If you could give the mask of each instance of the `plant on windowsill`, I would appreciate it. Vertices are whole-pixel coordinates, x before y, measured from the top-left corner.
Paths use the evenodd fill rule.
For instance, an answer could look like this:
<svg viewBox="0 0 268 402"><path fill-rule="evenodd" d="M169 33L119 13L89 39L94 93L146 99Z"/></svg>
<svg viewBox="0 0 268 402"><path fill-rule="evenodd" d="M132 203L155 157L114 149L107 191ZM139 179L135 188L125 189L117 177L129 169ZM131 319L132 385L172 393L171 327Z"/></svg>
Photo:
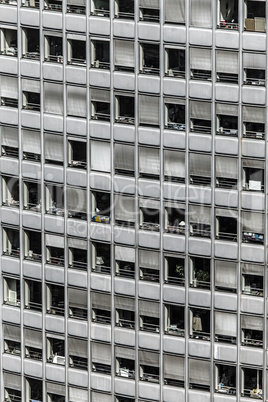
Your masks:
<svg viewBox="0 0 268 402"><path fill-rule="evenodd" d="M184 266L179 264L177 264L176 267L175 271L177 274L179 280L182 284L183 286L184 284Z"/></svg>

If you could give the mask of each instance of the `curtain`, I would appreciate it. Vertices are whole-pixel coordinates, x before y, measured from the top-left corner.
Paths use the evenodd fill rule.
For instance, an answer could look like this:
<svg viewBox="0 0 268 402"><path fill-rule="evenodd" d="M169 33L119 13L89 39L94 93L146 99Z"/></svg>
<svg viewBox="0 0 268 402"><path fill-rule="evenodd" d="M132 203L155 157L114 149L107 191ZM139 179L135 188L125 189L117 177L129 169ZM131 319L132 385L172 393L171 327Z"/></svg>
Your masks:
<svg viewBox="0 0 268 402"><path fill-rule="evenodd" d="M164 175L170 177L186 178L185 177L185 153L171 150L164 150Z"/></svg>
<svg viewBox="0 0 268 402"><path fill-rule="evenodd" d="M155 96L143 95L139 95L139 122L142 124L159 126L159 107L160 101L159 97Z"/></svg>
<svg viewBox="0 0 268 402"><path fill-rule="evenodd" d="M92 141L90 142L91 148L91 169L94 170L105 172L109 172L111 171L110 152L110 144L107 142L96 141Z"/></svg>
<svg viewBox="0 0 268 402"><path fill-rule="evenodd" d="M113 400L114 400L112 396L108 394L105 394L97 392L92 392L91 395L91 399L87 399L87 402L90 400L92 402L113 402Z"/></svg>
<svg viewBox="0 0 268 402"><path fill-rule="evenodd" d="M165 22L185 23L185 0L165 0Z"/></svg>
<svg viewBox="0 0 268 402"><path fill-rule="evenodd" d="M146 147L139 147L139 173L158 175L160 174L160 156L159 149Z"/></svg>
<svg viewBox="0 0 268 402"><path fill-rule="evenodd" d="M67 86L67 114L72 116L85 117L87 116L87 105L86 88L74 86Z"/></svg>
<svg viewBox="0 0 268 402"><path fill-rule="evenodd" d="M44 111L48 113L58 114L62 115L63 113L63 86L62 84L58 84L46 82L44 82Z"/></svg>
<svg viewBox="0 0 268 402"><path fill-rule="evenodd" d="M238 74L239 68L239 60L238 56L239 56L238 52L230 51L216 50L216 70L218 73L237 74Z"/></svg>
<svg viewBox="0 0 268 402"><path fill-rule="evenodd" d="M32 153L37 154L41 154L41 134L39 131L27 130L23 130L22 133L22 137L23 139L22 144L22 148L24 152Z"/></svg>
<svg viewBox="0 0 268 402"><path fill-rule="evenodd" d="M230 288L235 289L237 288L237 263L232 262L228 261L222 261L219 260L215 261L215 286Z"/></svg>
<svg viewBox="0 0 268 402"><path fill-rule="evenodd" d="M64 158L64 142L63 137L64 136L45 133L45 159L53 161L63 162Z"/></svg>
<svg viewBox="0 0 268 402"><path fill-rule="evenodd" d="M110 92L106 90L98 89L95 88L91 88L91 101L104 102L109 103L110 101Z"/></svg>
<svg viewBox="0 0 268 402"><path fill-rule="evenodd" d="M115 40L114 40L115 66L118 66L135 67L135 60L134 45L134 41L121 40L117 39Z"/></svg>

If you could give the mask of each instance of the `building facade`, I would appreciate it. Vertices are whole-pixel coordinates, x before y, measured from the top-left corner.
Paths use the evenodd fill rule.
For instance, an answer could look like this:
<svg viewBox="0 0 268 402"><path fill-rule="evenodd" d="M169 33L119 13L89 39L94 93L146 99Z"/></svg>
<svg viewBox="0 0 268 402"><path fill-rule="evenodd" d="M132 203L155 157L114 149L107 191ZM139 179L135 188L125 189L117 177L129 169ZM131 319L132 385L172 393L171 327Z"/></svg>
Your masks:
<svg viewBox="0 0 268 402"><path fill-rule="evenodd" d="M0 126L1 222L0 401L95 402L125 402L136 401L191 402L268 400L267 381L267 185L266 173L267 165L267 74L266 1L256 0L44 0L0 0Z"/></svg>

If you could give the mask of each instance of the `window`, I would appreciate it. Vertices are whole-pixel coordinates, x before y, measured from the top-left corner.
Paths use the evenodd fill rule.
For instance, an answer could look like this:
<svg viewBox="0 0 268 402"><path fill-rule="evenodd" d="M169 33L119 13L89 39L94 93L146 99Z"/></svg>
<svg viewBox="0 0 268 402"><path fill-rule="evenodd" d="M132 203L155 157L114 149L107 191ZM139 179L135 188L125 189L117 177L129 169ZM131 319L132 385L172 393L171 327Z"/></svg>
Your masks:
<svg viewBox="0 0 268 402"><path fill-rule="evenodd" d="M262 0L260 1L248 0L244 2L245 6L245 30L250 31L261 32L265 32L265 27L266 23L265 18L265 10L266 2Z"/></svg>
<svg viewBox="0 0 268 402"><path fill-rule="evenodd" d="M203 133L211 134L211 104L207 102L194 101L190 101L190 127L191 131L193 131Z"/></svg>
<svg viewBox="0 0 268 402"><path fill-rule="evenodd" d="M115 14L117 18L128 19L134 19L134 0L117 0L115 3L116 11L115 9Z"/></svg>
<svg viewBox="0 0 268 402"><path fill-rule="evenodd" d="M130 124L135 124L135 99L133 95L131 94L123 93L120 95L118 94L116 95L115 122L119 123Z"/></svg>
<svg viewBox="0 0 268 402"><path fill-rule="evenodd" d="M63 210L64 204L64 196L63 187L58 185L52 184L53 183L49 184L46 184L45 190L46 194L46 213L50 214L54 214L59 216L63 216L64 214L64 208Z"/></svg>
<svg viewBox="0 0 268 402"><path fill-rule="evenodd" d="M92 194L92 221L102 223L110 223L111 198L110 193L101 192L93 191Z"/></svg>
<svg viewBox="0 0 268 402"><path fill-rule="evenodd" d="M49 402L65 402L65 396L63 395L58 394L49 392L47 392L48 399L46 400ZM62 387L62 393L64 394L65 392L64 387ZM56 390L57 392L58 390L58 385L57 383ZM53 389L54 388L54 384L52 384ZM47 387L48 389L48 386Z"/></svg>
<svg viewBox="0 0 268 402"><path fill-rule="evenodd" d="M139 173L141 178L159 179L160 171L160 153L159 149L155 148L143 147L139 147Z"/></svg>
<svg viewBox="0 0 268 402"><path fill-rule="evenodd" d="M68 289L69 311L69 317L86 320L87 318L87 292L83 290L75 288L70 288Z"/></svg>
<svg viewBox="0 0 268 402"><path fill-rule="evenodd" d="M220 188L227 189L237 189L238 169L238 162L237 158L232 158L225 156L220 156L216 155L216 186Z"/></svg>
<svg viewBox="0 0 268 402"><path fill-rule="evenodd" d="M68 85L67 88L67 114L70 116L76 116L81 118L85 118L86 117L88 113L87 106L87 90L85 87L72 85Z"/></svg>
<svg viewBox="0 0 268 402"><path fill-rule="evenodd" d="M1 42L0 53L9 56L17 56L17 30L9 29L1 29L0 34L1 38Z"/></svg>
<svg viewBox="0 0 268 402"><path fill-rule="evenodd" d="M198 257L192 257L190 260L190 286L192 287L210 289L210 260L206 258Z"/></svg>
<svg viewBox="0 0 268 402"><path fill-rule="evenodd" d="M216 368L215 366L216 372L216 392L225 393L227 394L236 395L236 367L222 364L216 364Z"/></svg>
<svg viewBox="0 0 268 402"><path fill-rule="evenodd" d="M30 182L24 182L24 209L30 210L36 212L40 212L41 210L41 184L37 182L32 182L28 181Z"/></svg>
<svg viewBox="0 0 268 402"><path fill-rule="evenodd" d="M64 140L62 135L56 135L48 133L45 133L45 150L44 154L46 163L58 165L62 166L63 165L64 155Z"/></svg>
<svg viewBox="0 0 268 402"><path fill-rule="evenodd" d="M1 103L1 107L5 107L18 108L18 81L17 77L9 76L8 75L4 76L0 76L0 89ZM11 138L10 142L14 142L15 136L15 131L14 134ZM9 131L10 133L11 131L11 127Z"/></svg>
<svg viewBox="0 0 268 402"><path fill-rule="evenodd" d="M222 50L216 50L216 63L217 81L222 82L237 84L238 84L239 61L238 56L238 52Z"/></svg>
<svg viewBox="0 0 268 402"><path fill-rule="evenodd" d="M18 402L22 401L21 396L21 376L12 374L7 372L3 372L4 393L6 401L11 401Z"/></svg>
<svg viewBox="0 0 268 402"><path fill-rule="evenodd" d="M19 207L19 180L17 177L3 176L2 177L2 195L3 199L2 204L4 206Z"/></svg>
<svg viewBox="0 0 268 402"><path fill-rule="evenodd" d="M42 340L42 332L26 328L24 328L25 349L25 358L27 358L35 360L42 360L43 347Z"/></svg>
<svg viewBox="0 0 268 402"><path fill-rule="evenodd" d="M134 42L135 41L129 41L117 39L115 40L114 41L114 64L115 70L120 71L125 71L134 72L135 64ZM125 0L119 0L125 3L124 4L128 2ZM132 1L134 5L133 0L129 0Z"/></svg>
<svg viewBox="0 0 268 402"><path fill-rule="evenodd" d="M217 104L216 106L217 122L217 133L220 134L225 135L238 136L238 106L234 105L221 104Z"/></svg>
<svg viewBox="0 0 268 402"><path fill-rule="evenodd" d="M218 342L236 344L237 328L237 315L235 314L219 311L215 311L214 315L215 329L214 331L215 335L215 341Z"/></svg>
<svg viewBox="0 0 268 402"><path fill-rule="evenodd" d="M203 80L211 80L212 60L211 53L211 49L201 48L197 48L191 47L190 50L190 63L191 77L192 79Z"/></svg>
<svg viewBox="0 0 268 402"><path fill-rule="evenodd" d="M135 172L135 157L134 153L135 149L134 146L120 143L115 143L114 146L114 164L115 174L117 174L129 176L134 176Z"/></svg>
<svg viewBox="0 0 268 402"><path fill-rule="evenodd" d="M19 229L13 228L7 228L3 227L3 255L13 256L11 257L19 258L20 254L20 242Z"/></svg>
<svg viewBox="0 0 268 402"><path fill-rule="evenodd" d="M160 75L159 74L159 46L158 44L148 43L144 43L140 45L140 72L146 74Z"/></svg>
<svg viewBox="0 0 268 402"><path fill-rule="evenodd" d="M86 66L86 43L85 39L82 35L79 40L73 39L69 39L67 43L68 49L68 63L73 65ZM71 6L71 5L68 7L79 7L77 6Z"/></svg>
<svg viewBox="0 0 268 402"><path fill-rule="evenodd" d="M139 354L140 374L140 380L145 381L156 383L159 383L159 355L160 354L151 352L144 350L139 350Z"/></svg>
<svg viewBox="0 0 268 402"><path fill-rule="evenodd" d="M238 215L237 211L229 209L216 209L216 239L222 240L237 241L237 215Z"/></svg>
<svg viewBox="0 0 268 402"><path fill-rule="evenodd" d="M62 63L63 63L63 52L62 37L60 36L56 36L54 32L54 36L45 36L45 61L51 62ZM61 5L62 7L61 0L58 5L56 4L52 6L60 7L60 12L61 10Z"/></svg>
<svg viewBox="0 0 268 402"><path fill-rule="evenodd" d="M134 298L130 298L115 296L116 319L116 326L125 328L134 329L135 327L135 300Z"/></svg>
<svg viewBox="0 0 268 402"><path fill-rule="evenodd" d="M247 263L242 263L242 293L249 295L256 296L263 296L263 292L264 280L263 278L264 274L264 268L263 266Z"/></svg>
<svg viewBox="0 0 268 402"><path fill-rule="evenodd" d="M25 249L24 254L24 258L28 260L41 262L42 258L42 252L41 237L41 233L32 231L30 230L25 230L24 235Z"/></svg>
<svg viewBox="0 0 268 402"><path fill-rule="evenodd" d="M109 274L111 271L110 247L110 244L93 242L95 243L92 243L92 271L99 273L105 274Z"/></svg>
<svg viewBox="0 0 268 402"><path fill-rule="evenodd" d="M266 138L265 137L265 120L266 116L265 112L265 108L257 107L243 106L243 136L247 138L262 139Z"/></svg>
<svg viewBox="0 0 268 402"><path fill-rule="evenodd" d="M39 131L29 130L22 130L22 139L23 159L25 160L29 160L33 162L40 162L41 160L41 135Z"/></svg>
<svg viewBox="0 0 268 402"><path fill-rule="evenodd" d="M91 140L90 143L91 168L91 170L103 172L111 172L111 158L110 143L108 142Z"/></svg>
<svg viewBox="0 0 268 402"><path fill-rule="evenodd" d="M87 241L85 240L74 238L68 238L69 256L69 267L71 268L85 270L87 269Z"/></svg>
<svg viewBox="0 0 268 402"><path fill-rule="evenodd" d="M86 12L86 1L82 0L83 1L78 0L72 1L74 0L67 0L67 11L68 13L85 14Z"/></svg>
<svg viewBox="0 0 268 402"><path fill-rule="evenodd" d="M21 292L20 291L20 281L21 280L10 277L5 277L3 278L4 290L4 304L6 304L19 307L20 305Z"/></svg>
<svg viewBox="0 0 268 402"><path fill-rule="evenodd" d="M262 387L262 383L263 371L258 369L252 368L242 368L242 385L241 396L243 396L253 398L261 399L263 398Z"/></svg>
<svg viewBox="0 0 268 402"><path fill-rule="evenodd" d="M88 342L89 341L81 339L68 337L69 361L69 366L78 369L83 370L87 370L88 368L88 357L87 359L88 353Z"/></svg>
<svg viewBox="0 0 268 402"><path fill-rule="evenodd" d="M160 319L159 321L160 313L160 307L159 303L152 302L145 300L139 300L139 304L140 324L140 330L159 333L160 327Z"/></svg>
<svg viewBox="0 0 268 402"><path fill-rule="evenodd" d="M139 199L140 211L140 228L144 230L159 231L160 229L160 201L158 201L150 199Z"/></svg>
<svg viewBox="0 0 268 402"><path fill-rule="evenodd" d="M140 249L139 252L139 259L140 275L140 279L142 280L159 282L159 270L160 262L159 260L160 256L158 251L154 251L142 249Z"/></svg>
<svg viewBox="0 0 268 402"><path fill-rule="evenodd" d="M165 75L171 77L181 78L185 78L185 50L183 49L171 48L165 48Z"/></svg>
<svg viewBox="0 0 268 402"><path fill-rule="evenodd" d="M109 17L110 13L109 0L93 0L92 5L92 10L91 14L97 16L105 17Z"/></svg>
<svg viewBox="0 0 268 402"><path fill-rule="evenodd" d="M165 333L171 335L182 336L183 338L185 333L184 314L184 307L176 305L173 305L169 304L169 305L165 304Z"/></svg>
<svg viewBox="0 0 268 402"><path fill-rule="evenodd" d="M185 154L186 153L177 151L165 149L164 152L164 177L166 181L177 182L184 183L185 181Z"/></svg>
<svg viewBox="0 0 268 402"><path fill-rule="evenodd" d="M115 246L115 252L116 270L116 274L117 276L121 276L127 278L134 278L135 276L135 249L133 248L123 247L119 246Z"/></svg>
<svg viewBox="0 0 268 402"><path fill-rule="evenodd" d="M91 295L92 316L92 321L97 323L104 324L111 324L111 295L106 293L95 292L91 292L90 297Z"/></svg>
<svg viewBox="0 0 268 402"><path fill-rule="evenodd" d="M68 144L68 149L69 153L68 154L68 165L71 167L81 169L86 169L87 167L87 153L86 146L87 146L86 142L78 141L69 139Z"/></svg>
<svg viewBox="0 0 268 402"><path fill-rule="evenodd" d="M21 340L20 327L18 326L6 324L4 322L3 327L4 348L4 353L6 353L20 356L21 354Z"/></svg>
<svg viewBox="0 0 268 402"><path fill-rule="evenodd" d="M165 128L175 130L180 130L184 131L186 126L185 125L185 102L186 101L177 99L165 98Z"/></svg>
<svg viewBox="0 0 268 402"><path fill-rule="evenodd" d="M62 0L45 0L44 8L47 10L57 11L62 12Z"/></svg>
<svg viewBox="0 0 268 402"><path fill-rule="evenodd" d="M160 111L159 113L160 102L159 97L147 95L139 95L139 125L142 126L155 126L159 127L160 123L159 116Z"/></svg>
<svg viewBox="0 0 268 402"><path fill-rule="evenodd" d="M211 340L210 339L210 311L208 310L195 308L191 308L190 311L190 337L195 339L199 339L207 341Z"/></svg>
<svg viewBox="0 0 268 402"><path fill-rule="evenodd" d="M56 364L65 365L65 343L64 339L56 338L52 338L54 337L50 336L48 337L47 338L47 361L51 363Z"/></svg>
<svg viewBox="0 0 268 402"><path fill-rule="evenodd" d="M216 260L215 263L215 290L223 291L228 292L236 292L237 286L237 264L233 262L224 260L224 261L220 260Z"/></svg>
<svg viewBox="0 0 268 402"><path fill-rule="evenodd" d="M185 284L185 273L184 268L185 262L184 258L181 258L171 254L172 255L166 255L165 258L165 283L167 283L175 285L184 286Z"/></svg>
<svg viewBox="0 0 268 402"><path fill-rule="evenodd" d="M40 55L39 39L39 35L40 31L37 29L28 28L24 28L22 32L23 46L22 53L22 57L29 59L38 59L39 61Z"/></svg>
<svg viewBox="0 0 268 402"><path fill-rule="evenodd" d="M26 378L26 400L34 401L38 401L39 402L43 400L42 398L43 394L42 388L42 380L38 380L31 378Z"/></svg>
<svg viewBox="0 0 268 402"><path fill-rule="evenodd" d="M65 311L64 306L64 288L65 287L57 285L49 284L47 286L47 313L55 315L58 315L63 316Z"/></svg>
<svg viewBox="0 0 268 402"><path fill-rule="evenodd" d="M252 347L257 347L262 348L263 346L263 318L261 317L249 315L241 315L241 328L242 332L241 337L241 341L242 345L244 345Z"/></svg>
<svg viewBox="0 0 268 402"><path fill-rule="evenodd" d="M29 0L31 1L23 0L22 2L22 6L28 7L39 8L39 1L35 0ZM9 0L11 4L12 1L13 0Z"/></svg>
<svg viewBox="0 0 268 402"><path fill-rule="evenodd" d="M184 387L184 368L185 360L184 358L180 356L164 354L163 356L164 358L164 384L180 387Z"/></svg>
<svg viewBox="0 0 268 402"><path fill-rule="evenodd" d="M159 22L159 0L141 0L139 1L140 11L140 20L146 21L149 22Z"/></svg>
<svg viewBox="0 0 268 402"><path fill-rule="evenodd" d="M190 388L197 389L203 391L209 391L210 389L211 380L210 369L210 361L193 359L189 359L189 382Z"/></svg>
<svg viewBox="0 0 268 402"><path fill-rule="evenodd" d="M211 234L211 213L210 208L202 205L190 205L189 208L190 234L191 236L206 237L210 238Z"/></svg>
<svg viewBox="0 0 268 402"><path fill-rule="evenodd" d="M245 242L255 243L259 244L263 244L264 240L264 216L260 213L253 212L249 211L242 211L242 241Z"/></svg>
<svg viewBox="0 0 268 402"><path fill-rule="evenodd" d="M91 119L97 120L110 121L110 95L109 91L102 90L98 89L91 89Z"/></svg>
<svg viewBox="0 0 268 402"><path fill-rule="evenodd" d="M12 157L14 158L18 158L19 141L18 132L18 128L16 127L11 127L1 126L1 146L2 144L1 150L2 156Z"/></svg>
<svg viewBox="0 0 268 402"><path fill-rule="evenodd" d="M255 159L248 160L244 159L242 160L243 170L243 190L254 191L264 192L264 168L265 166L264 161L258 159L254 160Z"/></svg>
<svg viewBox="0 0 268 402"><path fill-rule="evenodd" d="M164 18L166 23L186 24L185 23L185 1L183 0L165 0L165 6L164 13L165 11Z"/></svg>
<svg viewBox="0 0 268 402"><path fill-rule="evenodd" d="M184 235L185 233L185 204L167 203L166 201L165 206L165 230L170 233L175 233Z"/></svg>
<svg viewBox="0 0 268 402"><path fill-rule="evenodd" d="M37 281L31 280L26 280L25 283L25 308L33 310L42 311L42 283Z"/></svg>
<svg viewBox="0 0 268 402"><path fill-rule="evenodd" d="M117 346L115 347L116 367L116 375L132 379L135 379L135 350L133 349Z"/></svg>
<svg viewBox="0 0 268 402"><path fill-rule="evenodd" d="M190 25L196 27L212 28L212 4L210 0L203 0L200 2L196 2L195 0L191 0L190 3Z"/></svg>
<svg viewBox="0 0 268 402"><path fill-rule="evenodd" d="M67 190L67 199L68 217L77 219L86 220L87 218L87 190L82 188L68 187Z"/></svg>
<svg viewBox="0 0 268 402"><path fill-rule="evenodd" d="M111 345L109 344L103 343L91 342L92 354L91 353L92 359L92 371L95 372L103 374L111 374Z"/></svg>
<svg viewBox="0 0 268 402"><path fill-rule="evenodd" d="M110 67L110 42L108 41L96 40L92 40L91 45L91 49L92 53L91 56L92 64L91 62L91 67L109 69Z"/></svg>
<svg viewBox="0 0 268 402"><path fill-rule="evenodd" d="M64 266L64 248L47 245L46 249L47 253L46 262L49 264L60 266ZM60 237L58 236L50 235L53 238ZM46 236L48 238L49 235Z"/></svg>
<svg viewBox="0 0 268 402"><path fill-rule="evenodd" d="M218 20L217 27L223 29L235 29L237 30L239 25L238 22L238 0L234 0L228 1L224 0L220 0L219 3L219 7Z"/></svg>
<svg viewBox="0 0 268 402"><path fill-rule="evenodd" d="M190 184L197 185L202 185L206 186L211 184L211 155L207 154L204 154L190 153L189 158L189 162Z"/></svg>
<svg viewBox="0 0 268 402"><path fill-rule="evenodd" d="M244 80L244 84L248 85L261 86L265 86L265 81L266 75L265 71L266 67L266 63L265 54L247 53L243 53L243 58Z"/></svg>

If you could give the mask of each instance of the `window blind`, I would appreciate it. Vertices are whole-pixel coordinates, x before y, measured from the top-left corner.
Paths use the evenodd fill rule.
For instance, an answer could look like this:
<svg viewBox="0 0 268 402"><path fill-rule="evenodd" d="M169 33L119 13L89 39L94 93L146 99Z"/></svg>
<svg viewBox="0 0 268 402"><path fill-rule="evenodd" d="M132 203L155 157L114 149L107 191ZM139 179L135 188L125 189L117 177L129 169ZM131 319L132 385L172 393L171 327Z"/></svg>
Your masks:
<svg viewBox="0 0 268 402"><path fill-rule="evenodd" d="M236 337L237 331L237 318L236 314L222 312L216 311L215 314L215 333L216 335L220 335Z"/></svg>
<svg viewBox="0 0 268 402"><path fill-rule="evenodd" d="M217 156L216 157L216 177L237 179L238 177L238 162L237 158L232 158L224 156L225 157Z"/></svg>
<svg viewBox="0 0 268 402"><path fill-rule="evenodd" d="M146 268L159 270L160 264L160 253L156 251L146 250L140 249L139 252L139 266L142 268Z"/></svg>
<svg viewBox="0 0 268 402"><path fill-rule="evenodd" d="M67 0L67 5L72 5L85 7L86 5L86 0Z"/></svg>
<svg viewBox="0 0 268 402"><path fill-rule="evenodd" d="M44 111L48 113L58 114L62 115L63 113L63 86L62 84L58 84L46 82L44 82Z"/></svg>
<svg viewBox="0 0 268 402"><path fill-rule="evenodd" d="M22 79L21 83L22 89L22 91L24 91L36 93L40 93L40 81L27 79Z"/></svg>
<svg viewBox="0 0 268 402"><path fill-rule="evenodd" d="M159 104L160 102L159 97L146 95L139 95L139 123L142 124L150 125L159 126Z"/></svg>
<svg viewBox="0 0 268 402"><path fill-rule="evenodd" d="M126 170L132 172L134 172L135 169L134 164L135 163L134 158L134 153L135 149L133 146L124 144L119 144L117 143L115 144L114 153L115 169Z"/></svg>
<svg viewBox="0 0 268 402"><path fill-rule="evenodd" d="M215 211L216 217L224 217L237 218L238 216L238 211L230 208L216 208Z"/></svg>
<svg viewBox="0 0 268 402"><path fill-rule="evenodd" d="M110 311L111 309L111 295L109 294L93 292L91 292L91 302L92 308L102 309L105 310Z"/></svg>
<svg viewBox="0 0 268 402"><path fill-rule="evenodd" d="M210 361L201 360L193 359L189 359L189 382L193 384L200 384L210 386L211 381L210 370Z"/></svg>
<svg viewBox="0 0 268 402"><path fill-rule="evenodd" d="M211 120L211 103L198 101L190 101L190 118L193 119Z"/></svg>
<svg viewBox="0 0 268 402"><path fill-rule="evenodd" d="M134 45L134 41L130 41L122 40L116 39L118 40L114 40L115 65L116 66L135 67L135 62Z"/></svg>
<svg viewBox="0 0 268 402"><path fill-rule="evenodd" d="M239 60L238 56L239 56L238 52L228 51L216 50L216 70L218 73L237 74L238 74L239 68Z"/></svg>
<svg viewBox="0 0 268 402"><path fill-rule="evenodd" d="M263 331L263 325L264 327L263 318L261 317L259 317L255 315L241 315L241 328L243 329L247 329L254 330Z"/></svg>
<svg viewBox="0 0 268 402"><path fill-rule="evenodd" d="M191 49L190 47L190 68L193 69L202 70L206 70L211 71L212 69L212 64L211 49L201 48L196 48L192 47Z"/></svg>
<svg viewBox="0 0 268 402"><path fill-rule="evenodd" d="M85 189L79 188L68 187L67 190L67 203L69 212L81 212L86 213L87 211L87 193Z"/></svg>
<svg viewBox="0 0 268 402"><path fill-rule="evenodd" d="M212 9L211 0L191 0L190 15L190 23L192 26L201 27L211 28L212 26Z"/></svg>
<svg viewBox="0 0 268 402"><path fill-rule="evenodd" d="M68 341L69 353L70 356L74 356L86 358L88 357L88 352L87 348L88 346L88 342L87 340L83 340L81 339L68 337Z"/></svg>
<svg viewBox="0 0 268 402"><path fill-rule="evenodd" d="M108 344L91 342L92 354L92 362L94 363L98 363L102 364L111 365L111 345Z"/></svg>
<svg viewBox="0 0 268 402"><path fill-rule="evenodd" d="M110 92L106 90L98 89L94 88L91 88L90 95L91 93L91 101L104 102L109 103L110 101Z"/></svg>
<svg viewBox="0 0 268 402"><path fill-rule="evenodd" d="M253 275L262 276L264 275L264 266L248 263L242 263L241 266L242 274L249 274Z"/></svg>
<svg viewBox="0 0 268 402"><path fill-rule="evenodd" d="M94 392L92 392L90 401L93 402L113 402L114 399L113 399L112 395L100 393ZM89 399L87 399L87 402L88 402Z"/></svg>
<svg viewBox="0 0 268 402"><path fill-rule="evenodd" d="M1 97L11 98L14 99L18 99L18 79L17 77L13 77L7 76L2 75L1 77L0 75L0 93Z"/></svg>
<svg viewBox="0 0 268 402"><path fill-rule="evenodd" d="M45 159L48 160L54 161L63 162L64 158L64 146L63 137L64 136L45 133Z"/></svg>
<svg viewBox="0 0 268 402"><path fill-rule="evenodd" d="M139 207L145 209L155 209L159 211L160 209L160 201L154 199L144 198L140 198L139 201Z"/></svg>
<svg viewBox="0 0 268 402"><path fill-rule="evenodd" d="M257 69L266 70L266 54L248 53L243 53L243 68L246 69Z"/></svg>
<svg viewBox="0 0 268 402"><path fill-rule="evenodd" d="M131 262L135 263L135 249L133 248L124 247L120 246L115 246L115 260L118 261L122 261Z"/></svg>
<svg viewBox="0 0 268 402"><path fill-rule="evenodd" d="M266 118L266 108L247 106L243 106L243 121L246 122L257 123L261 123L265 124Z"/></svg>
<svg viewBox="0 0 268 402"><path fill-rule="evenodd" d="M145 316L159 318L160 310L160 308L159 303L151 302L143 300L139 300L139 312L140 316Z"/></svg>
<svg viewBox="0 0 268 402"><path fill-rule="evenodd" d="M139 173L148 174L159 175L160 173L160 156L159 149L146 147L139 147Z"/></svg>
<svg viewBox="0 0 268 402"><path fill-rule="evenodd" d="M198 223L211 224L211 208L203 205L189 205L189 221L192 223Z"/></svg>
<svg viewBox="0 0 268 402"><path fill-rule="evenodd" d="M115 349L115 356L121 358L133 360L135 361L135 349L126 348L124 347L116 346Z"/></svg>
<svg viewBox="0 0 268 402"><path fill-rule="evenodd" d="M47 234L45 235L46 239L46 246L50 246L55 247L64 248L64 237L60 236L56 236L52 234Z"/></svg>
<svg viewBox="0 0 268 402"><path fill-rule="evenodd" d="M185 177L185 153L171 150L164 150L164 175L170 177L186 178Z"/></svg>
<svg viewBox="0 0 268 402"><path fill-rule="evenodd" d="M21 376L5 372L3 372L4 387L7 388L16 390L21 391Z"/></svg>
<svg viewBox="0 0 268 402"><path fill-rule="evenodd" d="M105 172L109 172L111 171L110 152L110 145L108 142L92 141L90 142L91 156L91 169L94 170Z"/></svg>
<svg viewBox="0 0 268 402"><path fill-rule="evenodd" d="M115 296L115 308L120 309L131 311L135 311L135 298L123 297Z"/></svg>
<svg viewBox="0 0 268 402"><path fill-rule="evenodd" d="M233 262L216 260L215 263L215 286L230 288L235 289L237 288L237 264Z"/></svg>
<svg viewBox="0 0 268 402"><path fill-rule="evenodd" d="M42 337L42 333L41 331L37 331L26 328L24 330L24 334L25 346L41 349L43 348Z"/></svg>
<svg viewBox="0 0 268 402"><path fill-rule="evenodd" d="M164 378L177 380L180 381L184 381L184 358L179 356L171 355L164 355Z"/></svg>
<svg viewBox="0 0 268 402"><path fill-rule="evenodd" d="M74 86L67 86L67 114L71 116L86 117L87 115L87 101L86 88Z"/></svg>
<svg viewBox="0 0 268 402"><path fill-rule="evenodd" d="M216 106L216 114L219 115L234 116L238 116L238 105L234 105L226 104L217 103Z"/></svg>
<svg viewBox="0 0 268 402"><path fill-rule="evenodd" d="M115 210L115 220L116 220L135 223L136 218L135 205L135 198L133 197L121 196L123 195L116 194L115 197L114 212Z"/></svg>
<svg viewBox="0 0 268 402"><path fill-rule="evenodd" d="M242 211L242 223L243 231L246 231L259 233L263 234L264 232L264 215L260 213L248 211Z"/></svg>
<svg viewBox="0 0 268 402"><path fill-rule="evenodd" d="M87 291L75 288L70 288L68 289L69 305L71 307L75 307L87 309L87 295L88 295Z"/></svg>
<svg viewBox="0 0 268 402"><path fill-rule="evenodd" d="M69 394L70 402L88 402L89 399L88 395L88 391L83 389L71 387L69 387ZM92 401L93 402L93 398ZM103 401L105 401L104 399ZM96 402L95 400L94 402Z"/></svg>
<svg viewBox="0 0 268 402"><path fill-rule="evenodd" d="M165 22L178 23L184 23L185 21L185 0L165 0Z"/></svg>
<svg viewBox="0 0 268 402"><path fill-rule="evenodd" d="M157 9L159 9L159 0L140 0L139 2L140 8Z"/></svg>
<svg viewBox="0 0 268 402"><path fill-rule="evenodd" d="M145 365L158 367L159 365L159 354L156 353L143 350L139 350L139 362L141 365Z"/></svg>
<svg viewBox="0 0 268 402"><path fill-rule="evenodd" d="M202 176L207 177L211 177L211 156L206 154L200 154L190 153L189 158L189 165L190 175Z"/></svg>
<svg viewBox="0 0 268 402"><path fill-rule="evenodd" d="M83 250L87 250L87 241L81 239L73 238L68 238L68 244L69 248L75 248Z"/></svg>
<svg viewBox="0 0 268 402"><path fill-rule="evenodd" d="M19 141L18 132L18 128L16 127L10 127L2 126L0 127L1 131L1 141L3 146L7 146L17 148L19 147Z"/></svg>
<svg viewBox="0 0 268 402"><path fill-rule="evenodd" d="M22 148L24 152L37 154L41 154L41 134L39 131L27 130L23 130L22 133L22 137L23 139L22 144Z"/></svg>
<svg viewBox="0 0 268 402"><path fill-rule="evenodd" d="M47 382L46 381L46 386L47 394L51 393L52 394L60 395L65 396L65 385L57 383Z"/></svg>
<svg viewBox="0 0 268 402"><path fill-rule="evenodd" d="M3 324L4 339L7 340L21 343L21 328L17 326L5 324Z"/></svg>
<svg viewBox="0 0 268 402"><path fill-rule="evenodd" d="M263 169L265 168L265 164L263 160L255 159L243 159L242 162L243 168L248 167L258 169Z"/></svg>

